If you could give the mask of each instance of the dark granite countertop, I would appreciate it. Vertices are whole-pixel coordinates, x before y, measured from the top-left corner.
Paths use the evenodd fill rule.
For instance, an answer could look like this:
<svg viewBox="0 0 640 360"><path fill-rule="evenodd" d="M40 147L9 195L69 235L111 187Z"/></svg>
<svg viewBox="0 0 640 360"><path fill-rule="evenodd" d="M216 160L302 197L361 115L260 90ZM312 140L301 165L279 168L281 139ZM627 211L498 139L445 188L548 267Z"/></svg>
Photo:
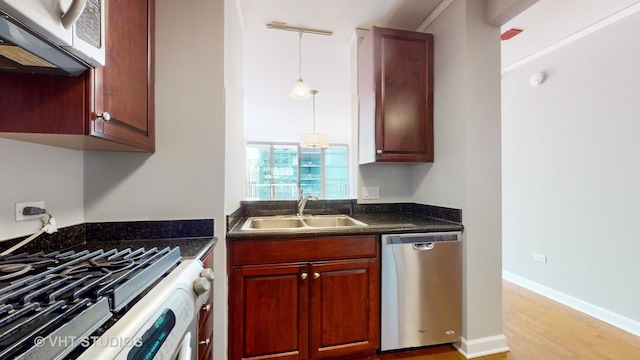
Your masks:
<svg viewBox="0 0 640 360"><path fill-rule="evenodd" d="M59 251L70 250L88 250L92 251L102 249L151 248L180 247L181 256L186 259L202 257L209 249L215 246L216 240L214 236L214 219L193 219L188 220L133 221L119 222L86 223L60 228L58 232L51 234L43 234L14 252L15 254ZM27 237L21 237L0 242L0 251L5 250Z"/></svg>
<svg viewBox="0 0 640 360"><path fill-rule="evenodd" d="M328 201L324 204L319 204L314 208L308 208L304 215L317 214L346 214L357 220L364 222L368 226L325 229L311 229L307 228L292 230L240 230L249 217L256 216L281 215L291 214L291 212L282 212L283 207L288 210L289 201L277 202L276 211L270 212L265 209L266 204L243 203L243 207L228 217L228 226L227 239L235 240L242 239L308 237L322 236L407 233L462 231L464 228L461 222L461 210L418 204L357 204L353 201L338 201L338 206L333 206L336 202Z"/></svg>

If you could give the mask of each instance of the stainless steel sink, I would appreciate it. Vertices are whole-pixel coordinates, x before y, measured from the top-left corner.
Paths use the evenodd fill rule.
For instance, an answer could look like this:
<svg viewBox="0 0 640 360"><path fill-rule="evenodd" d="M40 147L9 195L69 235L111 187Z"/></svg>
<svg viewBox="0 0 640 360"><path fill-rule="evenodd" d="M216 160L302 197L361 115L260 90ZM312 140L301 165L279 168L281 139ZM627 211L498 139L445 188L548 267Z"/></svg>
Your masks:
<svg viewBox="0 0 640 360"><path fill-rule="evenodd" d="M308 226L313 227L339 227L362 226L367 226L363 223L345 215L337 216L330 215L332 216L320 216L305 218L304 221Z"/></svg>
<svg viewBox="0 0 640 360"><path fill-rule="evenodd" d="M249 217L240 230L247 230L251 231L260 230L293 230L330 229L339 228L368 226L366 223L356 220L346 215L320 215L312 216L309 215L305 216L275 216Z"/></svg>
<svg viewBox="0 0 640 360"><path fill-rule="evenodd" d="M252 218L250 224L250 228L255 229L274 229L291 228L295 228L304 227L305 224L300 219L292 218L265 218Z"/></svg>

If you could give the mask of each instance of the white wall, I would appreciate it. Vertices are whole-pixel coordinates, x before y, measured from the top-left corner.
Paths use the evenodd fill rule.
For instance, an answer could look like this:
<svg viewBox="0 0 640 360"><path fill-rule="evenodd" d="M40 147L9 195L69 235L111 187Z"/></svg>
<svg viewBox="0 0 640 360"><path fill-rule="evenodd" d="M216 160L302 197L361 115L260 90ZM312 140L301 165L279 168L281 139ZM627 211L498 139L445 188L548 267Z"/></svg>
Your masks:
<svg viewBox="0 0 640 360"><path fill-rule="evenodd" d="M38 220L19 222L15 222L15 202L44 201L47 208L54 217L59 227L74 225L84 222L83 211L83 152L5 139L0 139L0 240L9 239L34 233L42 227L42 222Z"/></svg>
<svg viewBox="0 0 640 360"><path fill-rule="evenodd" d="M85 217L87 222L108 221L207 218L216 217L216 234L224 235L222 223L224 192L224 141L223 58L223 9L221 1L198 0L178 5L171 2L158 2L156 10L156 85L155 89L156 119L156 151L153 155L143 154L100 152L85 152ZM168 24L181 24L181 26L168 26Z"/></svg>
<svg viewBox="0 0 640 360"><path fill-rule="evenodd" d="M485 24L483 2L472 0L456 0L425 31L434 34L435 42L434 114L435 160L433 164L414 165L412 179L413 197L416 202L462 209L464 230L463 237L463 340L460 350L472 358L506 350L506 341L502 331L501 244L500 69L499 28Z"/></svg>
<svg viewBox="0 0 640 360"><path fill-rule="evenodd" d="M638 98L640 91L640 49L637 40L640 35L640 13L636 13L609 26L505 73L502 82L503 110L503 149L504 269L507 273L524 279L584 310L640 335L640 289L637 278L640 273L640 231L638 227L640 195L640 144L637 139L640 129ZM529 86L529 76L538 71L548 72L548 79L539 88ZM549 256L546 264L532 261L533 252Z"/></svg>

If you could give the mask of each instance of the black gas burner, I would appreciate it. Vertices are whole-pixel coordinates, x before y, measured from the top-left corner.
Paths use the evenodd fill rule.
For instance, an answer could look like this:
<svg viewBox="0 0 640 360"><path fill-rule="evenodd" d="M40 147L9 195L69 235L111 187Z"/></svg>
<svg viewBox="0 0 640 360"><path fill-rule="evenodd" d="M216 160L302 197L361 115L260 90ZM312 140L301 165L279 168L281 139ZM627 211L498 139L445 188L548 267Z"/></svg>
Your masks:
<svg viewBox="0 0 640 360"><path fill-rule="evenodd" d="M180 262L180 248L150 249L140 249L109 250L24 254L0 257L0 360L15 358L18 354L32 358L44 359L62 357L78 344L58 343L54 339L75 339L79 342L97 331L112 318L118 318L131 305L137 301L137 297ZM51 340L36 344L38 338Z"/></svg>
<svg viewBox="0 0 640 360"><path fill-rule="evenodd" d="M52 259L37 257L31 258L17 258L0 260L0 282L13 279L18 278L30 272L36 272L49 266L55 263L55 259Z"/></svg>

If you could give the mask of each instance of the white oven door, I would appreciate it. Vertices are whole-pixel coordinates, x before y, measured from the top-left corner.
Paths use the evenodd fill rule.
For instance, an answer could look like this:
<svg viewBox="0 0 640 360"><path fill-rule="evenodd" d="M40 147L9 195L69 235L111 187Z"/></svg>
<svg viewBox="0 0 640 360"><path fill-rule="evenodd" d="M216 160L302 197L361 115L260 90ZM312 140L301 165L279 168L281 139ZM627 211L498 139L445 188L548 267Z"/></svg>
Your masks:
<svg viewBox="0 0 640 360"><path fill-rule="evenodd" d="M194 260L188 260L182 262L119 319L79 356L79 360L116 359L195 359L197 355L197 348L195 344L197 337L197 313L199 306L208 296L210 289L198 296L194 290L193 282L198 279L203 268L199 262Z"/></svg>
<svg viewBox="0 0 640 360"><path fill-rule="evenodd" d="M178 358L180 352L189 352L191 344L190 326L195 318L194 299L183 289L178 289L134 336L128 339L117 339L125 346L115 359L119 360L144 359L170 360ZM191 354L189 353L185 359L191 359Z"/></svg>

